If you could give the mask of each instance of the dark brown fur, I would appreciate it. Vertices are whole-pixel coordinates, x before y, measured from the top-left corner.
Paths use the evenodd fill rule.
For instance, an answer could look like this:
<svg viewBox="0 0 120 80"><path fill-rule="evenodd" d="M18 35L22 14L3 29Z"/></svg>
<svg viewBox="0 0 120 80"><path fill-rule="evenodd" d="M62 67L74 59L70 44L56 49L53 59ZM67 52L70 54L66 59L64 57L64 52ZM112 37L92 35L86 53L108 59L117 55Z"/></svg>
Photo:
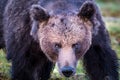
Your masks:
<svg viewBox="0 0 120 80"><path fill-rule="evenodd" d="M53 62L57 62L58 64L59 70L63 67L67 65L71 66L75 69L79 58L84 57L84 64L86 68L87 73L91 80L103 80L105 79L118 80L118 71L117 58L115 52L111 49L110 45L110 41L108 33L106 29L99 10L96 4L93 0L9 0L5 9L4 14L4 18L3 22L4 26L4 36L7 53L7 58L12 61L12 80L48 80L51 71L53 66Z"/></svg>

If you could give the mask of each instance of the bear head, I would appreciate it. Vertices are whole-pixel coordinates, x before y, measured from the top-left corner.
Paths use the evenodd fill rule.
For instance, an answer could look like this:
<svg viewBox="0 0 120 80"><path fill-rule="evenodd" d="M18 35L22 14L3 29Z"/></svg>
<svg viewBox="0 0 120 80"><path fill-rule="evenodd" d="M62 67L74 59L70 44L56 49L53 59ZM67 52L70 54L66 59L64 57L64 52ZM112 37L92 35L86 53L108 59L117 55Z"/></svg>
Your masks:
<svg viewBox="0 0 120 80"><path fill-rule="evenodd" d="M90 1L86 1L80 8L77 12L72 12L67 14L61 13L63 14L51 14L45 9L39 5L32 5L31 9L30 10L30 15L32 22L32 27L30 35L32 35L35 40L38 41L41 48L41 49L48 58L50 60L57 63L59 68L59 72L63 75L67 77L71 76L71 75L75 74L76 70L76 66L78 61L86 52L90 47L92 43L92 35L95 34L96 34L96 29L99 25L99 21L97 20L95 16L96 12L96 6L94 2Z"/></svg>

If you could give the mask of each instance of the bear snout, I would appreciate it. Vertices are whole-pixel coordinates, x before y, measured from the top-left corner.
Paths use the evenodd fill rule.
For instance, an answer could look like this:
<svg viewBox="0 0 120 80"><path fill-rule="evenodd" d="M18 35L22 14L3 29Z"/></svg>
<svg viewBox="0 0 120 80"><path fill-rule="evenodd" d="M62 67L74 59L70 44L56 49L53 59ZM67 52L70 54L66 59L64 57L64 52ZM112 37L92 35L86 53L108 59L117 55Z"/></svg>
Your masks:
<svg viewBox="0 0 120 80"><path fill-rule="evenodd" d="M61 68L61 74L66 77L69 77L75 74L76 73L76 69L72 68L74 67L69 66L65 66Z"/></svg>

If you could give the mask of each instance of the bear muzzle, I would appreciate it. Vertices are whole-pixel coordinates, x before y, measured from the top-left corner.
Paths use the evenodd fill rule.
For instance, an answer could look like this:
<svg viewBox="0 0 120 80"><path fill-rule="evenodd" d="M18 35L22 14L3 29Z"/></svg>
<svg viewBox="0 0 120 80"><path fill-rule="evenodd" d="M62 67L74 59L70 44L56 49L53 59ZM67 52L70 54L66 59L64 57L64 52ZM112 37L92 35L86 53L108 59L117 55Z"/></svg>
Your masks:
<svg viewBox="0 0 120 80"><path fill-rule="evenodd" d="M63 76L68 77L73 76L76 72L76 70L70 66L65 66L61 68L61 72Z"/></svg>

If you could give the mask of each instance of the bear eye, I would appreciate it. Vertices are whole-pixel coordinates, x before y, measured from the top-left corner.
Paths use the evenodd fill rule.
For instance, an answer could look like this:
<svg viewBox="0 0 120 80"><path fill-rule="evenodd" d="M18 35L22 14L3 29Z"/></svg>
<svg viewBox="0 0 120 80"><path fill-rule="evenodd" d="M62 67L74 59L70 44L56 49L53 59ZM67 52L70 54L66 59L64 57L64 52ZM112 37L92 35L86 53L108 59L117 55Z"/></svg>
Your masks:
<svg viewBox="0 0 120 80"><path fill-rule="evenodd" d="M58 49L62 47L61 44L57 43L55 43L55 48Z"/></svg>
<svg viewBox="0 0 120 80"><path fill-rule="evenodd" d="M76 43L72 45L72 47L76 53L79 53L80 51L81 46L80 43Z"/></svg>
<svg viewBox="0 0 120 80"><path fill-rule="evenodd" d="M56 44L55 42L54 47L55 52L59 52L59 49L63 46L61 44L57 43Z"/></svg>

